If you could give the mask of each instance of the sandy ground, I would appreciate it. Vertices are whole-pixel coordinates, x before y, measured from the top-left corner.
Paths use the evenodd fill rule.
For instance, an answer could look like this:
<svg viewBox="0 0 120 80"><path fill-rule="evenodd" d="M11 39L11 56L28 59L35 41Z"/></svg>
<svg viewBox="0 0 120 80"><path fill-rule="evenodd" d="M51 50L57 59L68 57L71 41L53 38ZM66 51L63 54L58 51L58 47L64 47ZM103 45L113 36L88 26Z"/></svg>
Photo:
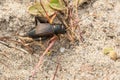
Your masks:
<svg viewBox="0 0 120 80"><path fill-rule="evenodd" d="M55 80L120 80L120 58L115 61L111 59L107 56L103 54L103 49L106 47L113 47L116 52L119 58L120 56L120 1L118 0L93 0L87 4L82 5L79 9L80 26L83 33L82 35L84 39L84 41L79 43L77 41L74 45L70 45L69 41L64 42L58 41L55 46L54 48L57 47L52 53L52 55L48 56L46 55L42 68L38 71L36 76L35 76L34 80L52 80L57 64L58 60L58 57L61 57L60 61L60 65ZM31 70L33 70L34 65L38 62L40 54L40 53L44 51L38 46L36 45L32 45L32 49L34 50L33 54L21 51L4 45L0 43L0 80L27 80L30 75ZM18 42L18 38L14 35L17 34L15 33L22 34L28 31L33 27L34 27L34 18L27 13L27 8L28 4L23 4L11 2L12 3L8 3L0 4L0 37L9 36L10 36L12 40L17 40ZM11 46L16 47L20 49L24 49L26 47L24 47L19 44L15 44L14 41L7 40L7 44ZM65 44L67 45L62 45Z"/></svg>

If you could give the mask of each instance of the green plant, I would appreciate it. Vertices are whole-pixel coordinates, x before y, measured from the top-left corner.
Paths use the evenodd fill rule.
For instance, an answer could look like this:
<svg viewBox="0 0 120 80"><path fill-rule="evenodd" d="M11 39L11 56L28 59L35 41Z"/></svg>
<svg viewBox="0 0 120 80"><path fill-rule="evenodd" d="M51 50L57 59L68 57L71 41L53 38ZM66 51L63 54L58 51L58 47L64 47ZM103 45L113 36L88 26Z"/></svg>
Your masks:
<svg viewBox="0 0 120 80"><path fill-rule="evenodd" d="M30 6L29 5L28 12L31 14L35 16L38 16L46 18L50 24L53 24L55 21L54 22L55 18L58 18L61 23L65 26L67 31L67 36L69 37L67 37L69 40L74 42L75 39L80 39L81 36L78 37L78 35L76 35L75 30L80 30L79 23L78 13L77 9L78 5L79 5L85 1L87 0L70 0L72 1L64 0L43 0L45 1L40 0L40 2L36 2ZM77 23L79 24L76 24ZM80 34L80 31L79 32Z"/></svg>

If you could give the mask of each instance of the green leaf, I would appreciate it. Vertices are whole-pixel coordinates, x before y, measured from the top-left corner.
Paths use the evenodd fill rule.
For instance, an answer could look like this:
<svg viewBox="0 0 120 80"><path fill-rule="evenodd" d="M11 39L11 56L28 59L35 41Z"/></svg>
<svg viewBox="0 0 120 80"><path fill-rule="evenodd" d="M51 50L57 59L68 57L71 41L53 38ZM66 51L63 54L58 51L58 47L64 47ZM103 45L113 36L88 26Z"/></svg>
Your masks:
<svg viewBox="0 0 120 80"><path fill-rule="evenodd" d="M103 52L104 54L109 56L112 60L116 61L118 59L116 51L113 51L115 50L111 47L108 47L104 48Z"/></svg>
<svg viewBox="0 0 120 80"><path fill-rule="evenodd" d="M50 0L50 4L49 2L50 7L56 10L60 10L61 11L65 9L65 6L62 0Z"/></svg>
<svg viewBox="0 0 120 80"><path fill-rule="evenodd" d="M59 0L50 0L50 3L59 3Z"/></svg>
<svg viewBox="0 0 120 80"><path fill-rule="evenodd" d="M106 47L108 48L104 48L103 53L106 55L110 53L112 51L113 51L115 50L111 47Z"/></svg>
<svg viewBox="0 0 120 80"><path fill-rule="evenodd" d="M28 10L29 13L35 15L40 15L42 11L41 8L40 4L39 3L35 3L35 4L29 7Z"/></svg>
<svg viewBox="0 0 120 80"><path fill-rule="evenodd" d="M46 17L46 14L40 3L41 2L37 2L35 3L28 8L28 11L30 14L42 16ZM55 13L55 9L54 11L49 5L49 2L46 0L44 1L42 1L42 3L46 11L49 16L53 15Z"/></svg>

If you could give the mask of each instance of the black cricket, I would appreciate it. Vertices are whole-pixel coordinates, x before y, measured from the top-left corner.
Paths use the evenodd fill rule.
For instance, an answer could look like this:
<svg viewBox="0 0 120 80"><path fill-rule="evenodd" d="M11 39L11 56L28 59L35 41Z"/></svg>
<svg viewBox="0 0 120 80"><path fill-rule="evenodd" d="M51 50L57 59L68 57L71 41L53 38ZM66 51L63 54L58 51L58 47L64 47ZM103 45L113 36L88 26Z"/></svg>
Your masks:
<svg viewBox="0 0 120 80"><path fill-rule="evenodd" d="M29 32L25 35L34 39L41 38L39 37L44 38L49 37L55 35L61 34L65 34L66 33L66 29L64 25L60 24L49 24L47 20L45 18L37 17L36 15L35 20L35 27L36 25L35 29L29 31Z"/></svg>

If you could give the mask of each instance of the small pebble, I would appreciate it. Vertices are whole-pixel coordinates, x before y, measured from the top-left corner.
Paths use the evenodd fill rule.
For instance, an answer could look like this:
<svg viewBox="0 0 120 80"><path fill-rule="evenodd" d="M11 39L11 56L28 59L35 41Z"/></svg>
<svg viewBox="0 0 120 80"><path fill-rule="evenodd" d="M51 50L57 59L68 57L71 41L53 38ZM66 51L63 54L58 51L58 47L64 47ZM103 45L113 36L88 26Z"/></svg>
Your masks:
<svg viewBox="0 0 120 80"><path fill-rule="evenodd" d="M65 48L63 47L62 48L61 46L60 51L62 54L65 50Z"/></svg>

